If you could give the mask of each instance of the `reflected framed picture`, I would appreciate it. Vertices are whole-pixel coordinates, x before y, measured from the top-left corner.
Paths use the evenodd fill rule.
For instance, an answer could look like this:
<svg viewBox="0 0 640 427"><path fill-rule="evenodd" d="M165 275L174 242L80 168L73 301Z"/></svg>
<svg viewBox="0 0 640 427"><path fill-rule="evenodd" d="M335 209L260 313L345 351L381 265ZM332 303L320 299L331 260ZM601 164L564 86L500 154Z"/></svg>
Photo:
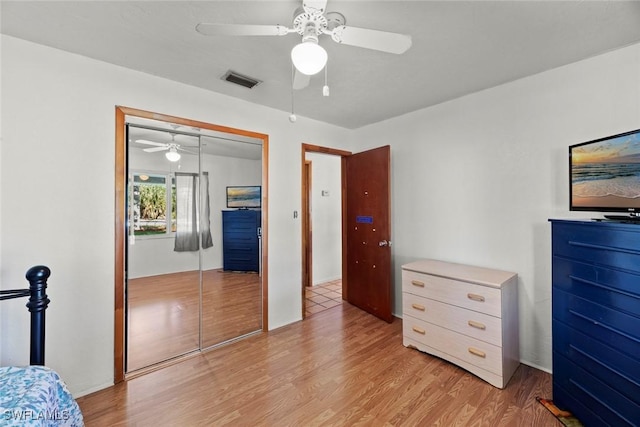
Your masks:
<svg viewBox="0 0 640 427"><path fill-rule="evenodd" d="M226 186L227 208L261 208L261 186Z"/></svg>

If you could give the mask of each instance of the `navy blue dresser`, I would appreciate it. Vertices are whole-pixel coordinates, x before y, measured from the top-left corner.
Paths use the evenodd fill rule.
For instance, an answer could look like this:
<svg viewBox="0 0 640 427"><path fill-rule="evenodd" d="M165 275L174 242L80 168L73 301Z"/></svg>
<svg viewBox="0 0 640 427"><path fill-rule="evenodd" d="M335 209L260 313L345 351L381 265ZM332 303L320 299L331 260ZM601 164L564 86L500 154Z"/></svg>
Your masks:
<svg viewBox="0 0 640 427"><path fill-rule="evenodd" d="M571 411L586 426L640 426L640 224L588 221L552 220L552 313L553 351L553 399L559 408Z"/></svg>
<svg viewBox="0 0 640 427"><path fill-rule="evenodd" d="M261 212L257 210L230 210L228 211L222 211L223 233L223 269L230 271L253 271L258 272L260 267L259 260L260 253L259 248L259 236L261 224Z"/></svg>

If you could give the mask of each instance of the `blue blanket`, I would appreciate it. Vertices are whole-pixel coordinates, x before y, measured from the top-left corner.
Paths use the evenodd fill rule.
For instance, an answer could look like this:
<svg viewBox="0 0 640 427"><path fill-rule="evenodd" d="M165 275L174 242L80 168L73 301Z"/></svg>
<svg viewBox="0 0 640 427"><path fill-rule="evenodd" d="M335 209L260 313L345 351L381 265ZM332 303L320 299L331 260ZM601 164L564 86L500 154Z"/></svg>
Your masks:
<svg viewBox="0 0 640 427"><path fill-rule="evenodd" d="M56 372L48 368L40 366L30 366L26 367L0 367L0 426L57 426L80 427L84 426L82 414L76 402L59 376Z"/></svg>

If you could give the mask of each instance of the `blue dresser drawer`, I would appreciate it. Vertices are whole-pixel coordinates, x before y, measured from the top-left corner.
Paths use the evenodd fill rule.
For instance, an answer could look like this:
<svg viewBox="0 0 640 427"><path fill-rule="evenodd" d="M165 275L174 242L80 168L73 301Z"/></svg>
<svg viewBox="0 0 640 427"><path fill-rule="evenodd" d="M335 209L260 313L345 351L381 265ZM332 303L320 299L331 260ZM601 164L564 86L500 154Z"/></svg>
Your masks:
<svg viewBox="0 0 640 427"><path fill-rule="evenodd" d="M595 222L591 223L557 223L553 222L552 248L554 256L561 256L632 271L640 272L640 226L634 225L599 223Z"/></svg>
<svg viewBox="0 0 640 427"><path fill-rule="evenodd" d="M259 271L259 232L261 224L261 212L256 210L234 210L234 211L222 211L223 227L223 269L235 271Z"/></svg>
<svg viewBox="0 0 640 427"><path fill-rule="evenodd" d="M253 245L246 245L241 242L237 242L231 241L224 243L224 247L225 253L231 253L236 252L258 254L258 248Z"/></svg>
<svg viewBox="0 0 640 427"><path fill-rule="evenodd" d="M611 388L615 388L618 392L637 405L640 405L640 361L637 354L633 356L622 353L598 340L593 339L587 335L560 322L555 322L553 333L553 345L554 357L561 356L577 365ZM615 366L611 364L614 360Z"/></svg>
<svg viewBox="0 0 640 427"><path fill-rule="evenodd" d="M552 294L552 302L553 320L562 322L582 332L590 337L601 341L607 345L614 348L627 355L638 357L640 353L640 317L633 316L607 307L565 292L555 287Z"/></svg>
<svg viewBox="0 0 640 427"><path fill-rule="evenodd" d="M555 403L561 408L566 407L564 402L565 396L569 396L589 408L591 413L582 413L572 406L571 411L587 426L598 426L608 425L616 427L629 426L637 426L640 421L640 406L626 397L616 389L611 387L599 380L582 367L568 359L554 352L554 370L553 374L554 384L553 390Z"/></svg>
<svg viewBox="0 0 640 427"><path fill-rule="evenodd" d="M256 251L238 250L229 250L225 251L223 268L226 270L253 271L257 271L258 267L258 255Z"/></svg>
<svg viewBox="0 0 640 427"><path fill-rule="evenodd" d="M558 257L554 257L553 262L552 281L554 287L588 300L634 315L638 315L640 308L640 274L622 271Z"/></svg>
<svg viewBox="0 0 640 427"><path fill-rule="evenodd" d="M225 251L225 256L230 259L256 259L257 261L258 252L257 248L233 247L228 247Z"/></svg>
<svg viewBox="0 0 640 427"><path fill-rule="evenodd" d="M552 220L552 289L553 399L558 407L571 411L587 427L613 426L640 426L640 224L627 224L611 222L560 220Z"/></svg>
<svg viewBox="0 0 640 427"><path fill-rule="evenodd" d="M553 385L553 400L556 406L565 410L569 410L574 416L578 418L582 425L586 427L606 427L612 425L601 419L603 418L592 411L596 409L589 407L587 402L583 402L579 400L572 394L563 388L554 380Z"/></svg>
<svg viewBox="0 0 640 427"><path fill-rule="evenodd" d="M223 229L225 233L235 232L238 233L247 233L256 234L256 226L255 219L252 221L225 221L223 225Z"/></svg>
<svg viewBox="0 0 640 427"><path fill-rule="evenodd" d="M223 267L225 271L229 271L246 272L251 271L258 272L258 264L252 264L247 260L240 259L238 260L229 260L225 261L224 267Z"/></svg>
<svg viewBox="0 0 640 427"><path fill-rule="evenodd" d="M252 234L234 233L223 233L223 244L238 243L246 246L249 245L254 245L257 240L257 235ZM252 231L255 233L255 230Z"/></svg>

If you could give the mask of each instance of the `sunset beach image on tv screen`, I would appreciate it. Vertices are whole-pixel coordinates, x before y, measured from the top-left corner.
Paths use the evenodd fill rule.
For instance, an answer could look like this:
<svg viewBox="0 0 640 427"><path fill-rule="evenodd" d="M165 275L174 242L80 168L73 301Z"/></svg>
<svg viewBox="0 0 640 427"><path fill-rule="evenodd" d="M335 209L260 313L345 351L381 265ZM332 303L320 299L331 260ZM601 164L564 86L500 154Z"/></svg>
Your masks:
<svg viewBox="0 0 640 427"><path fill-rule="evenodd" d="M259 208L261 205L261 186L229 186L227 189L227 208Z"/></svg>
<svg viewBox="0 0 640 427"><path fill-rule="evenodd" d="M640 211L640 131L606 139L578 145L571 147L571 178L572 208L635 208Z"/></svg>

